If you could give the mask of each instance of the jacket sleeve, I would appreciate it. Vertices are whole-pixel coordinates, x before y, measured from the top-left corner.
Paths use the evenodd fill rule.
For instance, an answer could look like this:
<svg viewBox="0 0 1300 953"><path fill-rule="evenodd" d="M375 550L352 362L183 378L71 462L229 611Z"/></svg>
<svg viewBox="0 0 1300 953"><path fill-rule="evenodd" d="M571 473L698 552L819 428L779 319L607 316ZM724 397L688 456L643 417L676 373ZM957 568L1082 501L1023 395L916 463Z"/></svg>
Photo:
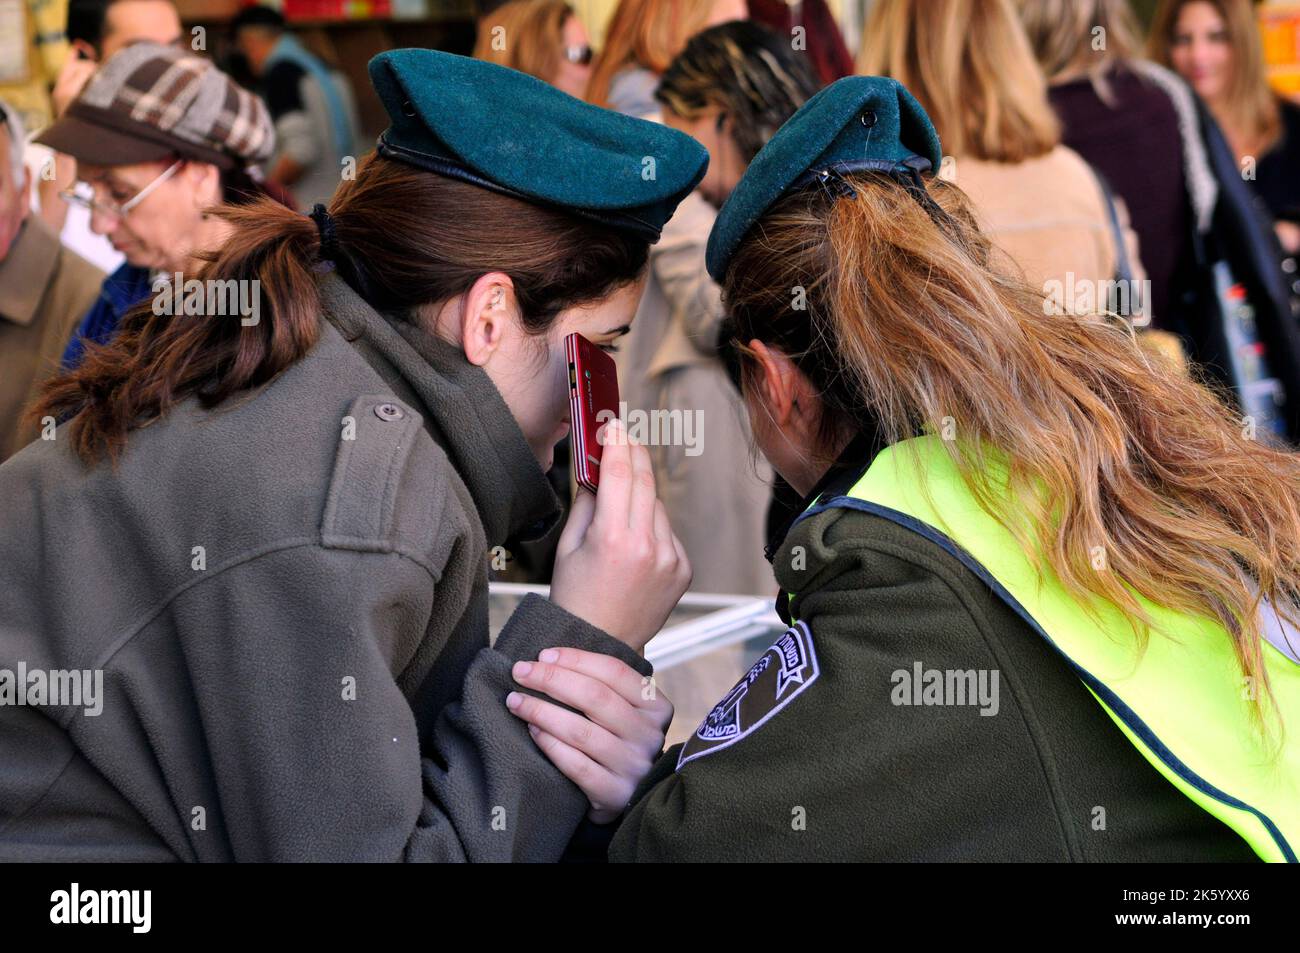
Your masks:
<svg viewBox="0 0 1300 953"><path fill-rule="evenodd" d="M756 724L739 723L740 738L678 765L679 749L668 751L651 776L660 779L633 804L611 844L613 861L814 860L927 861L1064 857L1062 832L1026 717L985 627L979 594L937 556L892 544L857 514L858 530L842 538L829 538L842 510L808 519L818 526L800 537L809 571L792 572L789 543L778 555L777 576L783 587L805 593L795 604L796 617L808 627L819 672L811 683ZM914 677L917 667L1002 674L999 690L986 705L900 705L900 686Z"/></svg>
<svg viewBox="0 0 1300 953"><path fill-rule="evenodd" d="M410 696L419 689L402 677L418 652L429 652L436 580L419 564L399 554L337 550L310 544L262 555L220 572L176 598L171 607L194 697L201 710L202 742L220 810L209 834L188 832L201 859L204 838L224 833L234 860L420 861L557 860L588 809L584 795L553 768L503 702L512 687L511 664L554 644L612 653L647 673L650 666L614 639L535 595L522 603L495 643L455 662L466 666L459 696L442 707L421 739ZM175 789L191 781L187 774L168 783Z"/></svg>

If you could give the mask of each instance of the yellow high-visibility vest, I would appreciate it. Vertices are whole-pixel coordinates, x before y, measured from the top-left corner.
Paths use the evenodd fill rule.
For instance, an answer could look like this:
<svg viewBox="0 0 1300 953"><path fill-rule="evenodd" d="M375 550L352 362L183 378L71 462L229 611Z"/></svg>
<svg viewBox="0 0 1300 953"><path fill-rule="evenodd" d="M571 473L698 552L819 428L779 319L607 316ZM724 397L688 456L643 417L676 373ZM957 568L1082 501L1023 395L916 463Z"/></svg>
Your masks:
<svg viewBox="0 0 1300 953"><path fill-rule="evenodd" d="M935 542L963 562L1062 656L1127 738L1159 772L1192 801L1240 834L1263 860L1296 862L1300 844L1300 666L1265 640L1262 649L1272 694L1284 732L1282 745L1271 744L1251 720L1253 685L1243 678L1228 633L1219 622L1160 607L1134 594L1155 626L1141 653L1127 616L1112 604L1098 602L1091 615L1064 587L1045 560L1030 560L1012 534L979 506L940 439L931 435L904 441L883 450L845 496L815 502L804 516L835 506L863 510L891 520Z"/></svg>

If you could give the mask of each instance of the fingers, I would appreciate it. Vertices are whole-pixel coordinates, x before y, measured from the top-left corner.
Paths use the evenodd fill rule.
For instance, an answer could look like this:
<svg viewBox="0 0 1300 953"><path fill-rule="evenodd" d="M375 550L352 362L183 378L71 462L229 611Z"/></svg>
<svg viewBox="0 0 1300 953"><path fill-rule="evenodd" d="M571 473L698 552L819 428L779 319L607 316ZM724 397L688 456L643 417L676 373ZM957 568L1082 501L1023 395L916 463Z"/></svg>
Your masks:
<svg viewBox="0 0 1300 953"><path fill-rule="evenodd" d="M561 773L581 789L596 810L620 811L631 797L633 787L576 749L542 729L529 724L529 730L536 744Z"/></svg>
<svg viewBox="0 0 1300 953"><path fill-rule="evenodd" d="M672 534L672 542L678 561L678 570L683 592L688 589L693 578L693 569L682 544L675 534Z"/></svg>
<svg viewBox="0 0 1300 953"><path fill-rule="evenodd" d="M657 565L664 568L671 567L674 579L681 588L678 596L689 587L692 577L692 570L683 546L672 530L668 517L666 508L661 501L657 501L655 524Z"/></svg>
<svg viewBox="0 0 1300 953"><path fill-rule="evenodd" d="M631 444L630 449L632 468L632 483L627 524L632 534L649 536L653 534L657 500L655 482L649 452L645 447L638 444Z"/></svg>
<svg viewBox="0 0 1300 953"><path fill-rule="evenodd" d="M634 776L643 765L647 755L630 747L605 729L580 715L547 701L519 692L511 692L506 699L507 706L513 714L583 754L611 772L623 776Z"/></svg>
<svg viewBox="0 0 1300 953"><path fill-rule="evenodd" d="M602 451L599 482L594 520L621 529L627 527L627 513L631 495L632 475L631 448L621 421L612 418L602 429Z"/></svg>
<svg viewBox="0 0 1300 953"><path fill-rule="evenodd" d="M512 671L515 681L581 712L602 728L650 753L656 753L662 748L662 733L617 691L592 676L554 664L539 662L517 662Z"/></svg>
<svg viewBox="0 0 1300 953"><path fill-rule="evenodd" d="M666 508L661 500L656 500L654 516L654 534L657 542L672 548L673 533L671 527Z"/></svg>
<svg viewBox="0 0 1300 953"><path fill-rule="evenodd" d="M642 675L629 665L610 655L573 648L564 647L543 650L539 656L539 661L556 665L591 677L610 687L632 706L646 710L657 716L667 712L670 721L672 706L666 697L659 693L653 679Z"/></svg>
<svg viewBox="0 0 1300 953"><path fill-rule="evenodd" d="M557 544L557 554L566 554L575 550L580 546L595 514L596 497L586 489L579 487L568 517Z"/></svg>

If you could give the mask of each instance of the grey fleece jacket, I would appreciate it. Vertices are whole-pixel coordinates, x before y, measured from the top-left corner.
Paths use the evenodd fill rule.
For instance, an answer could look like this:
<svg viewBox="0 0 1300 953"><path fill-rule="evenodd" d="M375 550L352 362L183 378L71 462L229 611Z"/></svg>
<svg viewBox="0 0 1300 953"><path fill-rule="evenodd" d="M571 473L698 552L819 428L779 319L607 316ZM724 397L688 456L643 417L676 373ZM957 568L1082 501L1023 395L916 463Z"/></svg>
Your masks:
<svg viewBox="0 0 1300 953"><path fill-rule="evenodd" d="M643 658L544 599L529 597L489 648L487 604L488 546L547 523L558 501L490 379L455 350L411 326L380 316L338 278L321 280L326 320L314 350L266 386L208 412L191 399L130 436L119 465L85 468L61 439L33 444L0 467L0 701L6 672L86 671L103 680L97 703L0 704L0 860L555 860L587 810L584 796L552 767L505 705L512 663L556 644L607 652L649 673Z"/></svg>

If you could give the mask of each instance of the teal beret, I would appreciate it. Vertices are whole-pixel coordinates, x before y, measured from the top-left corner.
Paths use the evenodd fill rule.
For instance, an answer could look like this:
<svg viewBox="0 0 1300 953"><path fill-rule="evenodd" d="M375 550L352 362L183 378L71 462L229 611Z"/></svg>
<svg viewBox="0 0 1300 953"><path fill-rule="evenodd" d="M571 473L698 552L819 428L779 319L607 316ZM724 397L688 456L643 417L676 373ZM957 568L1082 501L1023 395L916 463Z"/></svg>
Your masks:
<svg viewBox="0 0 1300 953"><path fill-rule="evenodd" d="M707 245L707 267L712 278L722 283L731 257L749 229L781 196L816 182L826 183L829 177L864 170L875 170L914 177L923 171L938 172L942 154L937 134L924 109L898 81L883 77L854 76L841 79L815 94L779 129L756 156L717 216Z"/></svg>
<svg viewBox="0 0 1300 953"><path fill-rule="evenodd" d="M431 50L406 49L380 53L369 62L370 78L392 122L376 145L380 155L531 202L556 207L655 242L680 201L698 184L707 169L708 153L695 139L668 127L587 104L531 76L495 64Z"/></svg>

